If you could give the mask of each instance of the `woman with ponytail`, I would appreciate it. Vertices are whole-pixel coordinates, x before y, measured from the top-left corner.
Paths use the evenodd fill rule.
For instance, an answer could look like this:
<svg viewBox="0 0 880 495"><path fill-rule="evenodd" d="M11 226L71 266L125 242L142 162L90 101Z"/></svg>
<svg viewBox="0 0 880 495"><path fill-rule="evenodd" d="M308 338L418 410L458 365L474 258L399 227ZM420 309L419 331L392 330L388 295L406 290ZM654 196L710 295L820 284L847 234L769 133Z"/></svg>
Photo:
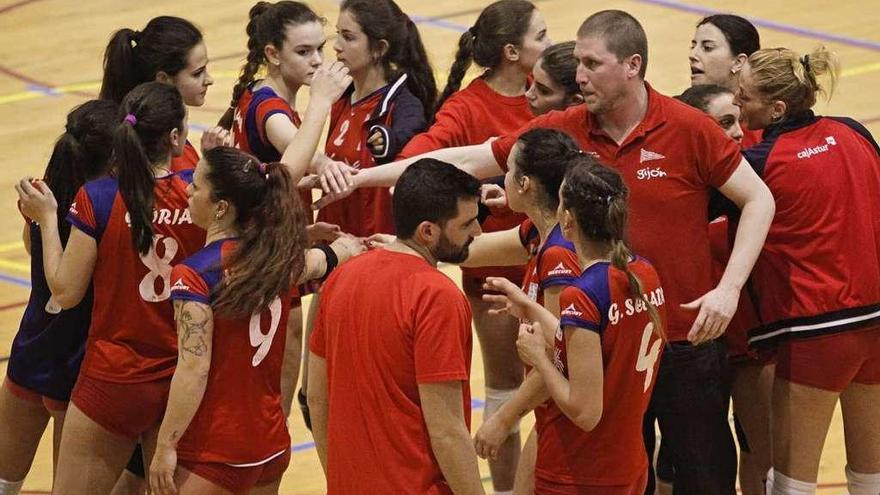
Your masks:
<svg viewBox="0 0 880 495"><path fill-rule="evenodd" d="M552 45L544 50L532 69L532 81L525 95L533 114L542 115L554 110L564 110L568 107L584 103L584 99L576 79L576 72L578 62L573 53L575 45L575 41L567 41Z"/></svg>
<svg viewBox="0 0 880 495"><path fill-rule="evenodd" d="M112 35L104 54L104 73L99 98L120 103L130 90L145 82L156 81L171 85L179 90L186 106L197 107L204 105L207 90L214 82L207 70L208 56L202 33L191 22L178 17L161 16L151 19L141 31L124 28L117 31ZM172 159L171 170L178 171L194 168L200 157L193 145L187 141L184 153ZM223 141L225 137L221 129L213 129L203 134L202 143L203 151Z"/></svg>
<svg viewBox="0 0 880 495"><path fill-rule="evenodd" d="M762 326L749 333L749 343L760 348L776 346L776 369L771 404L772 459L771 494L814 494L824 439L839 399L846 428L846 477L850 495L880 493L880 426L877 421L876 405L880 399L880 205L880 149L867 129L851 118L816 116L811 109L821 92L831 97L840 70L836 56L822 46L803 56L786 48L762 49L750 55L741 73L736 99L750 128L763 130L763 142L743 152L774 195L778 208L752 276Z"/></svg>
<svg viewBox="0 0 880 495"><path fill-rule="evenodd" d="M564 236L574 244L583 271L559 296L560 315L559 319L505 279L490 278L486 284L505 295L486 295L485 300L502 304L495 313L508 313L531 322L521 325L517 345L521 360L534 368L551 398L545 420L538 422L538 451L534 494L641 495L647 482L647 456L643 449L642 422L656 377L664 339L666 319L665 301L658 275L648 261L631 253L624 240L627 212L627 189L620 175L584 153L569 168L561 188L558 218ZM553 335L552 352L548 353L546 333Z"/></svg>
<svg viewBox="0 0 880 495"><path fill-rule="evenodd" d="M207 231L206 246L173 268L171 293L177 324L179 356L150 472L152 494L192 493L209 494L277 493L281 477L290 460L290 440L281 403L281 378L286 334L284 326L289 310L291 285L326 276L334 266L364 248L354 237L340 237L331 246L307 251L306 211L296 197L296 184L302 174L280 163L262 163L256 158L235 148L219 147L206 152L189 189L189 204L194 223Z"/></svg>
<svg viewBox="0 0 880 495"><path fill-rule="evenodd" d="M40 440L51 418L53 422L53 445L56 460L66 408L81 365L92 309L92 295L89 289L79 304L67 310L61 310L53 300L44 276L40 226L27 218L24 233L25 245L31 255L31 294L17 334L13 341L5 379L0 395L0 493L17 493L32 463ZM107 173L113 133L117 123L117 104L108 101L92 100L76 107L68 114L64 132L57 140L43 177L47 186L57 192L58 211L66 213L78 189L87 181L93 180ZM62 225L59 235L62 245L68 241L70 226Z"/></svg>
<svg viewBox="0 0 880 495"><path fill-rule="evenodd" d="M413 135L424 130L435 105L436 89L433 72L416 26L393 0L345 0L341 4L337 28L338 36L333 46L338 60L347 66L354 81L331 111L329 133L324 151L328 157L359 169L369 168L392 161ZM318 219L339 226L342 231L363 237L376 233L390 233L394 231L391 215L391 197L387 188L371 188L355 192L350 196L319 211Z"/></svg>
<svg viewBox="0 0 880 495"><path fill-rule="evenodd" d="M172 157L182 153L187 133L186 111L179 91L170 85L152 82L137 86L123 100L116 118L111 159L114 175L85 183L70 205L67 221L72 225L66 247L62 249L58 221L58 206L51 189L44 183L23 179L16 186L24 213L39 223L46 281L54 300L63 309L78 305L92 284L94 288L94 302L84 360L65 420L54 487L56 493L73 494L110 493L139 439L143 439L145 455L149 458L164 407L177 355L172 310L169 304L171 265L197 250L204 242L204 231L192 223L186 202L186 188L191 181L192 171L170 172Z"/></svg>

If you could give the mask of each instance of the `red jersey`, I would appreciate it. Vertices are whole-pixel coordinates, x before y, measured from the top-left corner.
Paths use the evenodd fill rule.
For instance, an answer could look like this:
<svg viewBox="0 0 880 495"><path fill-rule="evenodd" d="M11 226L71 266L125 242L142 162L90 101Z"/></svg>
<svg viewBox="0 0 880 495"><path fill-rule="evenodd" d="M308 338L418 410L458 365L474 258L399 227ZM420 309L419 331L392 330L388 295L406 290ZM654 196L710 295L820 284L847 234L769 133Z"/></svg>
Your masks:
<svg viewBox="0 0 880 495"><path fill-rule="evenodd" d="M414 137L399 155L399 159L415 156L442 148L481 144L489 139L514 132L534 117L524 95L512 97L498 94L481 78L476 78L468 86L449 97L435 115L435 121L429 130ZM507 230L520 224L527 218L521 213L516 213L506 208L492 208L490 213L481 223L482 231L487 232ZM521 283L525 274L525 266L501 266L497 267L462 268L463 278L484 278L489 276L504 277L516 283Z"/></svg>
<svg viewBox="0 0 880 495"><path fill-rule="evenodd" d="M620 146L601 131L585 105L579 105L560 112L551 112L536 118L521 130L492 142L492 150L499 165L506 169L507 158L518 136L529 129L540 127L559 129L569 133L585 151L596 153L602 162L620 172L629 190L629 220L627 228L628 239L635 250L649 259L656 268L664 282L669 302L669 324L667 334L670 341L684 341L698 313L680 308L680 304L691 302L714 288L706 215L710 190L721 187L731 176L742 160L739 146L724 133L711 117L672 98L659 94L646 83L648 94L648 107L644 118Z"/></svg>
<svg viewBox="0 0 880 495"><path fill-rule="evenodd" d="M329 158L344 162L356 168L369 168L390 162L415 134L425 129L425 111L421 103L407 88L407 75L403 74L394 81L356 102L351 102L354 91L353 84L333 106L330 117L330 129L325 147L325 153ZM343 200L330 204L319 211L318 220L338 224L343 231L359 236L368 236L375 233L395 233L392 212L392 199L388 188L360 188ZM375 131L382 134L385 145L382 150L375 152L365 142Z"/></svg>
<svg viewBox="0 0 880 495"><path fill-rule="evenodd" d="M177 359L177 338L172 307L169 303L172 266L199 249L205 239L205 231L193 224L188 210L186 189L192 180L192 170L154 179L153 244L146 255L139 254L132 242L127 208L119 192L117 178L108 177L88 182L79 191L72 204L67 219L73 226L97 241L97 258L92 278L94 290L94 304L82 372L90 377L117 383L137 383L151 381L172 375Z"/></svg>
<svg viewBox="0 0 880 495"><path fill-rule="evenodd" d="M563 290L560 299L561 312L560 327L556 335L554 354L555 365L564 376L568 377L568 359L564 332L591 331L600 334L603 369L603 412L599 422L590 433L580 429L551 402L546 422L538 424L538 450L535 477L558 483L581 485L618 485L631 484L644 474L648 463L642 435L642 422L654 385L663 343L654 330L644 301L631 299L627 275L606 261L590 265L573 284ZM656 272L645 259L635 258L628 267L640 280L645 297L656 306L665 328L666 320L666 301Z"/></svg>
<svg viewBox="0 0 880 495"><path fill-rule="evenodd" d="M235 109L232 130L234 146L248 153L252 154L262 162L271 163L280 161L284 150L278 151L269 140L265 125L269 118L277 114L285 115L296 128L301 127L301 119L297 112L293 110L288 102L276 94L270 86L264 86L254 91L253 84L244 91ZM306 217L310 224L313 217L309 209L312 203L312 193L310 189L300 190L300 198L307 213Z"/></svg>
<svg viewBox="0 0 880 495"><path fill-rule="evenodd" d="M170 170L175 173L195 169L200 158L198 152L192 144L187 139L183 152L180 156L172 158Z"/></svg>
<svg viewBox="0 0 880 495"><path fill-rule="evenodd" d="M745 151L748 159L773 193L776 203L776 213L752 275L760 304L759 309L764 326L750 334L751 344L765 344L780 338L800 338L864 328L880 321L880 171L880 149L864 126L851 119L819 117L808 111L764 129L764 142Z"/></svg>
<svg viewBox="0 0 880 495"><path fill-rule="evenodd" d="M740 146L744 149L749 148L761 142L762 140L762 130L750 130L742 127L743 137Z"/></svg>
<svg viewBox="0 0 880 495"><path fill-rule="evenodd" d="M290 308L289 296L274 298L267 310L249 317L226 317L214 313L213 322L212 359L206 391L200 406L178 446L178 458L195 462L218 462L232 464L252 464L266 462L289 449L290 439L281 405L280 385L287 316ZM172 275L171 301L193 301L210 306L228 267L228 257L236 249L237 241L228 239L213 242L174 267Z"/></svg>
<svg viewBox="0 0 880 495"><path fill-rule="evenodd" d="M553 227L548 238L536 246L534 255L529 260L522 286L523 291L527 293L530 299L544 305L544 291L549 288L570 285L578 276L581 270L574 245L562 235L560 226L558 224ZM521 238L523 238L522 229L528 226L534 229L530 220L526 220L521 226Z"/></svg>
<svg viewBox="0 0 880 495"><path fill-rule="evenodd" d="M459 381L462 389L464 418L470 427L470 397L469 380L472 346L470 306L452 280L420 257L382 249L369 252L354 258L334 271L322 289L321 303L310 342L310 350L326 360L329 407L328 430L328 494L387 493L452 494L433 453L420 402L418 384Z"/></svg>

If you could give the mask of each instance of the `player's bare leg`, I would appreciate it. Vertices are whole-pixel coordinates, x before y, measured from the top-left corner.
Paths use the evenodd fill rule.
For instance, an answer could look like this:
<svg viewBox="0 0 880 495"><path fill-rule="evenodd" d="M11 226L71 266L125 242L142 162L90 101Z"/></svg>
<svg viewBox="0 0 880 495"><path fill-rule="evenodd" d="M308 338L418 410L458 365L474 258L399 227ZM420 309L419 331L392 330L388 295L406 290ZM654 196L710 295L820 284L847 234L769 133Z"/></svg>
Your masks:
<svg viewBox="0 0 880 495"><path fill-rule="evenodd" d="M42 436L47 426L50 415L42 403L32 402L23 399L15 395L5 385L0 387L0 482L4 482L10 485L23 481L31 466Z"/></svg>
<svg viewBox="0 0 880 495"><path fill-rule="evenodd" d="M880 385L871 385L851 383L840 397L844 426L847 461L846 474L850 495L859 495L880 493L880 416L878 416L878 404L880 404Z"/></svg>
<svg viewBox="0 0 880 495"><path fill-rule="evenodd" d="M234 495L232 492L222 487L183 468L178 467L174 477L178 495Z"/></svg>
<svg viewBox="0 0 880 495"><path fill-rule="evenodd" d="M535 468L537 457L537 441L538 437L536 428L533 427L530 432L520 454L516 469L514 485L514 495L533 495L535 487Z"/></svg>

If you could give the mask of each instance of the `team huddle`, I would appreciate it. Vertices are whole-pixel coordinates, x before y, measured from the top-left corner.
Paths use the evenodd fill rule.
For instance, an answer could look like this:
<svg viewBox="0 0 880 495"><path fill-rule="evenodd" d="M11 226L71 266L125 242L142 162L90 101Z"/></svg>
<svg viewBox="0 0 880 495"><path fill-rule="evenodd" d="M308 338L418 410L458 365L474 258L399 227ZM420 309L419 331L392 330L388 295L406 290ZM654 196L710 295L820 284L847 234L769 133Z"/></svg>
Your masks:
<svg viewBox="0 0 880 495"><path fill-rule="evenodd" d="M312 434L330 494L485 494L476 459L488 458L494 493L566 495L736 494L787 495L815 494L823 443L838 401L845 423L847 485L850 495L880 494L880 215L880 149L868 130L851 118L818 116L811 110L820 95L831 97L840 68L836 56L821 46L804 56L785 48L761 48L758 30L743 17L717 13L698 22L689 53L692 86L672 99L646 83L648 41L639 20L618 9L590 14L570 41L553 44L539 9L527 0L499 0L486 7L460 40L445 88L439 90L418 28L393 0L343 0L336 25L335 61L325 60L326 20L299 1L254 4L247 17L247 55L227 111L196 147L188 138L188 107L201 107L212 83L203 35L191 21L171 16L154 17L141 31L118 29L105 50L101 96L72 109L42 177L15 183L31 265L32 293L13 344L0 398L0 495L19 494L45 429L53 420L54 494L277 494L292 453L287 419L295 402ZM483 422L471 423L472 328L479 339L485 375ZM461 288L437 267L442 263L461 266ZM533 411L536 426L522 436L519 421ZM309 89L307 109L294 108L301 88ZM483 72L462 88L472 63Z"/></svg>

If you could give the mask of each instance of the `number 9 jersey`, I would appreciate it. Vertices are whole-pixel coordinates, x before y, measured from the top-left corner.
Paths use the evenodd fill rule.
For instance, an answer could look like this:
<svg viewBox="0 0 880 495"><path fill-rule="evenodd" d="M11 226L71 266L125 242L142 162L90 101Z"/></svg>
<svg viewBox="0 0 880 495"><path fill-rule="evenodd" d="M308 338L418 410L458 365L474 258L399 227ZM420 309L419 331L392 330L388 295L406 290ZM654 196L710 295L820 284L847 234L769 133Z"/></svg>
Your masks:
<svg viewBox="0 0 880 495"><path fill-rule="evenodd" d="M172 266L200 248L204 243L205 231L193 224L188 208L186 189L192 181L191 169L155 179L152 223L153 241L148 254L139 254L132 242L128 211L120 193L117 178L107 177L88 182L78 192L66 218L75 227L97 241L97 258L93 273L94 303L85 356L81 372L89 377L116 383L140 383L149 382L172 375L177 360L176 333L170 296L170 279Z"/></svg>
<svg viewBox="0 0 880 495"><path fill-rule="evenodd" d="M197 412L178 445L178 456L182 461L257 465L267 462L284 453L290 446L290 439L281 405L280 384L286 326L291 301L285 292L284 297L276 297L264 312L245 317L213 316L212 358L205 395ZM171 301L192 301L210 306L222 281L223 274L228 267L228 258L238 244L235 239L223 239L211 243L172 269Z"/></svg>

